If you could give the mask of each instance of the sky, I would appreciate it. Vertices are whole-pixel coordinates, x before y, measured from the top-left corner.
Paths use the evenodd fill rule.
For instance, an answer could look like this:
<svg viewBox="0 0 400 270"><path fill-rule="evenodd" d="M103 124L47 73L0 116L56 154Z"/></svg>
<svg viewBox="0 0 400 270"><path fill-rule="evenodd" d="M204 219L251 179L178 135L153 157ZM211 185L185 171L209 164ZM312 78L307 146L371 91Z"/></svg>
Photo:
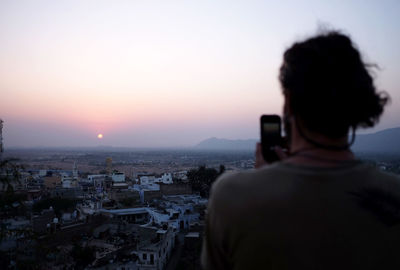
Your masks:
<svg viewBox="0 0 400 270"><path fill-rule="evenodd" d="M181 147L194 145L209 137L236 139L259 138L259 117L263 114L281 114L283 99L277 77L283 53L293 42L312 36L321 27L343 31L350 36L361 51L365 61L378 64L380 68L375 74L377 88L388 92L392 100L379 124L369 132L400 126L400 19L400 1L347 1L251 1L212 1L94 0L76 1L72 0L46 1L0 0L0 118L4 120L3 139L4 147L77 146ZM101 132L103 139L97 138Z"/></svg>

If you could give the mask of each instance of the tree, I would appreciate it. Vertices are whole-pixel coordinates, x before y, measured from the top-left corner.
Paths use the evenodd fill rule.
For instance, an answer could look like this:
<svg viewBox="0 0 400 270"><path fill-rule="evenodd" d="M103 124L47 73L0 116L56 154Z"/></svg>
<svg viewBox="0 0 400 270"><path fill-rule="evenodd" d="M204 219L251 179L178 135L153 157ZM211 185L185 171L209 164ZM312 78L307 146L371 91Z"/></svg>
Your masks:
<svg viewBox="0 0 400 270"><path fill-rule="evenodd" d="M220 165L220 169L218 172L216 169L212 168L208 168L204 165L202 166L201 166L197 169L193 169L188 172L187 176L191 184L194 191L200 192L200 195L204 197L208 197L209 196L209 192L212 184L220 174L221 174L225 171L225 167L222 165Z"/></svg>
<svg viewBox="0 0 400 270"><path fill-rule="evenodd" d="M23 167L15 162L19 159L15 159L11 158L13 159L6 159L0 160L0 183L3 189L3 191L13 191L13 188L12 183L15 182L20 182L20 171Z"/></svg>
<svg viewBox="0 0 400 270"><path fill-rule="evenodd" d="M50 209L48 208L53 207L54 211L58 217L59 216L60 216L62 212L67 211L71 211L75 209L77 201L73 200L64 198L47 198L41 200L37 202L33 205L33 211L36 212L40 212L45 209Z"/></svg>
<svg viewBox="0 0 400 270"><path fill-rule="evenodd" d="M3 192L0 195L0 210L2 215L6 216L12 216L25 213L26 209L24 204L24 200L26 200L26 195L22 194L15 194L13 184L15 182L19 183L21 178L20 171L23 167L17 163L18 159L2 159L0 162L0 185ZM14 205L16 202L16 206Z"/></svg>
<svg viewBox="0 0 400 270"><path fill-rule="evenodd" d="M75 243L72 250L71 251L71 255L73 258L75 262L75 269L85 269L85 267L94 261L96 257L95 256L95 251L93 247L86 246L84 247L77 243Z"/></svg>

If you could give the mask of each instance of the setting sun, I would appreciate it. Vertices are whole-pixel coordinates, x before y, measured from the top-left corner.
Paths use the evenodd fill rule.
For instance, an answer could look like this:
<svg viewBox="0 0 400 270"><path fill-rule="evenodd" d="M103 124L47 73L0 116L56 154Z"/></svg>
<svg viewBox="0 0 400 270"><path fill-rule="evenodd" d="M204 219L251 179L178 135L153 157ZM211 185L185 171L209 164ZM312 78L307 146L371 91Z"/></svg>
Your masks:
<svg viewBox="0 0 400 270"><path fill-rule="evenodd" d="M103 133L102 135L101 133L97 135L98 140L99 139L102 139L103 137Z"/></svg>

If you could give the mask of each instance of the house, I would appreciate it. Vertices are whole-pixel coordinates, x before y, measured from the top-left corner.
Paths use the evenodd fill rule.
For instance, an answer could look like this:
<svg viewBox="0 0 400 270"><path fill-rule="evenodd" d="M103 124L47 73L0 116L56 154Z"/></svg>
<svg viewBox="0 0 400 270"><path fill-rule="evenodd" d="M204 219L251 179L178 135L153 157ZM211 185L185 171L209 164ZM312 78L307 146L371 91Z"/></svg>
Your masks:
<svg viewBox="0 0 400 270"><path fill-rule="evenodd" d="M139 270L164 270L170 257L174 246L175 246L175 234L171 228L167 229L159 229L155 232L156 236L155 238L143 240L143 239L138 243L137 252L138 259L136 263Z"/></svg>

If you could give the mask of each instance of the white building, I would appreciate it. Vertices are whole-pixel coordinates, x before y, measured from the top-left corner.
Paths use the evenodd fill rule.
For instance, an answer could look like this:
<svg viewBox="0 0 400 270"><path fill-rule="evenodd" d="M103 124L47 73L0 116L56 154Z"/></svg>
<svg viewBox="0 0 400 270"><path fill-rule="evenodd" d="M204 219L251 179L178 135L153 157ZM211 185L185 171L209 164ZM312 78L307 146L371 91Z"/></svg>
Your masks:
<svg viewBox="0 0 400 270"><path fill-rule="evenodd" d="M61 177L62 188L73 188L78 186L78 178L76 177L71 177L63 173L62 172Z"/></svg>
<svg viewBox="0 0 400 270"><path fill-rule="evenodd" d="M153 181L157 183L171 184L173 183L172 174L170 173L165 173L159 178L157 178Z"/></svg>
<svg viewBox="0 0 400 270"><path fill-rule="evenodd" d="M112 175L112 180L114 183L118 183L125 182L125 174L121 172L114 172Z"/></svg>
<svg viewBox="0 0 400 270"><path fill-rule="evenodd" d="M100 213L101 213L111 218L115 218L120 220L125 221L132 223L143 223L148 221L149 217L149 212L148 208L126 208L122 209L100 209Z"/></svg>
<svg viewBox="0 0 400 270"><path fill-rule="evenodd" d="M155 183L155 176L153 175L148 175L144 176L140 176L139 179L139 185L150 185Z"/></svg>
<svg viewBox="0 0 400 270"><path fill-rule="evenodd" d="M187 172L185 169L184 171L180 171L176 172L173 173L174 178L179 179L183 181L186 181L187 179Z"/></svg>
<svg viewBox="0 0 400 270"><path fill-rule="evenodd" d="M140 201L143 203L144 203L145 197L145 192L158 191L160 190L160 186L159 184L151 183L152 184L147 184L139 185L135 184L133 187L133 190L135 190L139 192L140 197Z"/></svg>
<svg viewBox="0 0 400 270"><path fill-rule="evenodd" d="M148 212L151 217L151 221L159 225L159 226L168 225L168 227L173 228L177 230L185 229L189 228L191 223L199 222L199 213L193 213L193 206L184 207L180 208L179 206L173 205L172 208L165 209L165 213L152 208L148 208Z"/></svg>
<svg viewBox="0 0 400 270"><path fill-rule="evenodd" d="M88 177L87 178L89 183L92 183L96 190L99 192L103 191L105 187L105 182L107 175L105 174L99 174L97 175L88 175Z"/></svg>
<svg viewBox="0 0 400 270"><path fill-rule="evenodd" d="M139 176L138 180L136 182L140 185L151 185L157 183L171 184L173 183L172 174L170 173L164 173L162 176L157 178L153 175L149 175Z"/></svg>

